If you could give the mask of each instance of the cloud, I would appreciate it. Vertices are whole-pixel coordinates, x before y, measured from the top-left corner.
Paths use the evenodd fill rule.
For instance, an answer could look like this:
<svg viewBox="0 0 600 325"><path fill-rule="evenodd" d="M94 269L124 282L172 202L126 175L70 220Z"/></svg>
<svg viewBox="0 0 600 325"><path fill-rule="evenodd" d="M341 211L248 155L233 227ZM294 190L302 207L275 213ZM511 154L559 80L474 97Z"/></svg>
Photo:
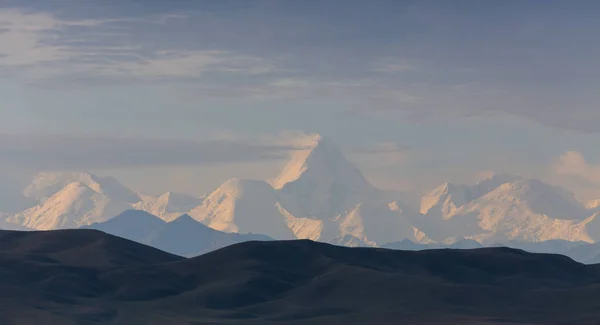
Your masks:
<svg viewBox="0 0 600 325"><path fill-rule="evenodd" d="M410 148L407 147L394 142L380 142L367 147L357 149L351 152L351 157L362 164L366 164L370 166L383 167L391 167L406 164L409 160L409 154Z"/></svg>
<svg viewBox="0 0 600 325"><path fill-rule="evenodd" d="M295 146L253 142L249 139L243 140L223 140L203 141L125 138L93 137L18 135L0 135L0 166L7 167L17 167L21 169L43 170L108 169L153 166L190 166L208 164L223 164L244 162L263 161L285 158L290 150L294 150Z"/></svg>
<svg viewBox="0 0 600 325"><path fill-rule="evenodd" d="M250 56L243 56L234 54L226 51L210 50L203 51L160 51L154 54L154 57L145 59L128 62L122 62L109 66L104 66L104 72L106 76L123 77L128 77L132 76L141 77L172 78L190 78L199 77L208 72L234 73L254 75L265 74L275 71L276 67L262 59Z"/></svg>
<svg viewBox="0 0 600 325"><path fill-rule="evenodd" d="M400 73L404 72L413 71L417 69L414 63L409 62L409 60L404 59L390 58L387 59L383 59L377 60L372 64L374 73L375 72L388 73Z"/></svg>
<svg viewBox="0 0 600 325"><path fill-rule="evenodd" d="M574 151L568 151L563 154L553 166L554 172L559 175L573 177L588 183L600 186L600 165L594 165L587 162L585 158L580 152Z"/></svg>
<svg viewBox="0 0 600 325"><path fill-rule="evenodd" d="M0 10L0 50L0 66L22 66L33 65L52 61L67 60L74 55L67 47L47 42L58 36L53 33L69 27L82 26L97 26L103 22L95 20L85 20L63 21L55 19L52 15L45 13L24 13L17 10Z"/></svg>
<svg viewBox="0 0 600 325"><path fill-rule="evenodd" d="M16 76L36 85L56 88L61 86L155 82L187 82L183 87L196 97L243 100L306 101L346 105L349 111L365 114L382 114L387 120L397 115L423 121L438 118L496 114L517 116L549 126L586 132L598 132L600 121L597 90L598 69L594 64L595 42L582 42L560 47L564 51L553 51L514 41L521 38L513 31L530 25L529 20L513 25L509 31L502 25L494 26L511 40L491 38L486 34L466 43L449 41L464 34L463 30L424 28L434 34L421 34L418 27L409 33L383 33L374 27L385 20L386 32L395 19L409 26L419 26L418 15L404 14L404 19L390 16L374 25L342 24L352 38L352 42L338 35L328 21L315 21L313 25L304 20L288 19L262 6L258 11L239 10L216 13L206 10L187 10L185 14L173 13L135 17L83 19L67 19L49 12L35 12L16 9L0 9L0 72L3 78ZM565 44L573 38L558 40L534 30L540 41L550 44ZM441 7L440 18L458 18ZM466 17L461 17L464 27L476 25ZM372 9L386 15L388 9ZM188 9L202 8L189 5ZM371 34L380 37L367 38Z"/></svg>
<svg viewBox="0 0 600 325"><path fill-rule="evenodd" d="M205 73L215 72L229 74L257 75L270 73L277 70L273 62L250 55L244 55L216 49L181 49L155 44L151 47L146 44L132 40L131 28L124 28L123 23L168 25L169 21L187 19L187 15L167 14L154 18L89 19L67 20L59 18L52 14L43 12L26 12L15 9L0 9L0 69L34 82L46 82L51 79L104 79L108 81L116 79L175 79L179 80L202 77Z"/></svg>

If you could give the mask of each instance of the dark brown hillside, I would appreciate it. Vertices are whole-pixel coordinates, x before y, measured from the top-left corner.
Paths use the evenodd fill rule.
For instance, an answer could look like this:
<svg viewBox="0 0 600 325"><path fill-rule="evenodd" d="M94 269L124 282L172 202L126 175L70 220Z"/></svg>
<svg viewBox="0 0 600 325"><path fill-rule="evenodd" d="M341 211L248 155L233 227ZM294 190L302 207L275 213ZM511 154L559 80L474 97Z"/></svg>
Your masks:
<svg viewBox="0 0 600 325"><path fill-rule="evenodd" d="M94 231L71 230L39 233L2 232L0 242L0 324L182 324L506 324L596 324L600 318L600 271L597 266L586 266L559 255L532 254L508 248L491 248L468 250L401 251L365 248L348 248L307 241L245 242L191 259L184 259L132 242Z"/></svg>

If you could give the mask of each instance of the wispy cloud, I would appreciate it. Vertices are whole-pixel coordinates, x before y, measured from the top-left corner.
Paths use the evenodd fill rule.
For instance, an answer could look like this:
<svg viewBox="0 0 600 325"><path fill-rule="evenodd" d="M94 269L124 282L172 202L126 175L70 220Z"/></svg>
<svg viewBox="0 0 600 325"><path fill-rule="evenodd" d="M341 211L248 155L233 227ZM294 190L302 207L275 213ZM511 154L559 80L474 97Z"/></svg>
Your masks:
<svg viewBox="0 0 600 325"><path fill-rule="evenodd" d="M574 177L585 182L600 186L600 165L590 164L580 152L576 151L568 151L561 155L560 157L553 167L554 170L558 175Z"/></svg>
<svg viewBox="0 0 600 325"><path fill-rule="evenodd" d="M18 67L27 66L51 62L67 60L73 57L77 53L73 53L68 46L56 44L53 40L58 38L57 34L70 27L74 27L79 26L84 27L97 26L105 22L98 20L79 20L65 21L59 20L47 13L26 13L16 10L0 10L0 66Z"/></svg>
<svg viewBox="0 0 600 325"><path fill-rule="evenodd" d="M372 167L393 167L407 163L410 157L410 148L406 146L393 142L380 142L367 147L357 149L353 151L351 157L359 161L364 164L368 164Z"/></svg>
<svg viewBox="0 0 600 325"><path fill-rule="evenodd" d="M249 1L250 5L234 9L228 5L205 8L191 2L179 13L155 13L163 9L149 10L132 17L83 19L65 18L50 12L0 8L0 70L3 78L15 76L38 85L57 87L77 85L88 86L98 83L184 82L190 93L200 97L237 99L240 106L247 104L244 100L314 101L340 103L357 112L395 114L422 120L441 117L492 114L517 116L555 127L597 132L600 121L597 86L598 67L594 63L598 49L591 27L573 28L572 35L549 23L547 27L557 33L551 35L534 28L528 18L507 16L515 24L489 23L478 33L487 14L463 16L442 6L411 4L411 14L405 12L399 20L394 2L375 8L355 6L357 16L340 16L339 30L324 16L307 11L297 15L286 15L297 5L283 4L275 6ZM362 19L365 10L382 19L365 26ZM598 24L587 19L580 19L591 26ZM389 30L406 30L406 33L390 33ZM81 13L72 9L71 18ZM545 18L547 22L555 21L552 15Z"/></svg>
<svg viewBox="0 0 600 325"><path fill-rule="evenodd" d="M239 55L225 51L213 50L207 50L205 51L160 51L155 53L153 57L129 62L120 62L107 67L106 74L114 76L139 76L143 77L171 78L201 77L205 72L214 72L248 74L252 75L268 73L277 70L274 65L262 59L256 57Z"/></svg>
<svg viewBox="0 0 600 325"><path fill-rule="evenodd" d="M43 170L107 169L150 166L190 166L206 164L221 164L260 161L280 159L286 157L289 151L296 149L294 145L282 144L273 144L244 140L221 140L203 141L126 138L66 136L8 135L0 135L0 166L7 167L15 166L22 169Z"/></svg>
<svg viewBox="0 0 600 325"><path fill-rule="evenodd" d="M90 36L107 33L127 34L127 30L120 30L117 24L127 22L141 24L154 23L164 25L175 19L186 19L187 15L164 15L156 18L91 19L73 20L61 19L49 13L34 13L11 9L0 9L0 68L27 79L42 80L64 77L103 78L140 78L173 79L197 78L208 72L256 75L269 73L276 70L275 64L261 58L215 49L206 49L196 50L169 48L150 48L132 40L131 34L126 42L119 37L104 37L100 43L93 43Z"/></svg>
<svg viewBox="0 0 600 325"><path fill-rule="evenodd" d="M409 71L413 71L417 69L415 64L406 59L389 58L387 59L380 59L375 61L372 65L372 69L374 72L387 73L400 73Z"/></svg>

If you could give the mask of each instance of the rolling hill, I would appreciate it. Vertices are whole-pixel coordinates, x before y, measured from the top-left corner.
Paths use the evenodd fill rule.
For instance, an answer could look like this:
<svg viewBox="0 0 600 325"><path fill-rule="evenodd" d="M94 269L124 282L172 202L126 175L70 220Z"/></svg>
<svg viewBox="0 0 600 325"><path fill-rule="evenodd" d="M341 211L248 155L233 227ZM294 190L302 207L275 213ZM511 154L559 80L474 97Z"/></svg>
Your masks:
<svg viewBox="0 0 600 325"><path fill-rule="evenodd" d="M600 269L596 265L586 266L563 256L547 254L533 254L509 248L485 248L470 250L451 250L400 251L372 248L347 248L305 240L289 241L247 242L234 245L194 258L186 259L94 230L63 230L44 232L0 232L0 323L9 325L36 324L59 325L125 324L130 325L187 324L384 324L594 324L600 316Z"/></svg>

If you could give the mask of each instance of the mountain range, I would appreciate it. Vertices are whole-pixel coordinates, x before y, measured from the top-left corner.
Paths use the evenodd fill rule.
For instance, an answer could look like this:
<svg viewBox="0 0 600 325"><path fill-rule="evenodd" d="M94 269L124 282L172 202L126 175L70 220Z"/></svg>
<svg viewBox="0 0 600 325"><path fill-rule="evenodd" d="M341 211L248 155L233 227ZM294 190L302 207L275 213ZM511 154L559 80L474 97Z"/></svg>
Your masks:
<svg viewBox="0 0 600 325"><path fill-rule="evenodd" d="M275 239L306 239L352 246L379 246L404 240L422 244L448 245L462 239L474 240L485 246L512 241L523 242L539 242L553 240L594 243L600 239L600 208L594 202L582 202L567 190L546 184L538 180L503 174L496 175L473 185L444 184L422 196L420 209L414 209L405 204L401 194L375 188L331 141L320 136L308 138L302 150L294 150L288 163L277 178L271 182L248 179L230 179L203 198L169 192L155 197L133 192L112 177L100 177L84 172L40 173L23 192L23 197L32 202L32 206L20 212L0 214L0 227L43 230L84 227L96 223L102 223L129 209L142 210L159 217L168 223L185 214L211 228L220 232L263 234Z"/></svg>
<svg viewBox="0 0 600 325"><path fill-rule="evenodd" d="M448 249L417 251L400 251L376 248L347 248L306 240L284 241L255 241L236 244L198 257L187 259L95 230L77 229L34 232L0 231L0 324L15 325L44 324L113 325L266 324L322 325L327 324L463 324L486 325L549 324L595 324L600 317L600 301L598 297L600 270L597 265L583 265L561 255L528 253L510 248Z"/></svg>

